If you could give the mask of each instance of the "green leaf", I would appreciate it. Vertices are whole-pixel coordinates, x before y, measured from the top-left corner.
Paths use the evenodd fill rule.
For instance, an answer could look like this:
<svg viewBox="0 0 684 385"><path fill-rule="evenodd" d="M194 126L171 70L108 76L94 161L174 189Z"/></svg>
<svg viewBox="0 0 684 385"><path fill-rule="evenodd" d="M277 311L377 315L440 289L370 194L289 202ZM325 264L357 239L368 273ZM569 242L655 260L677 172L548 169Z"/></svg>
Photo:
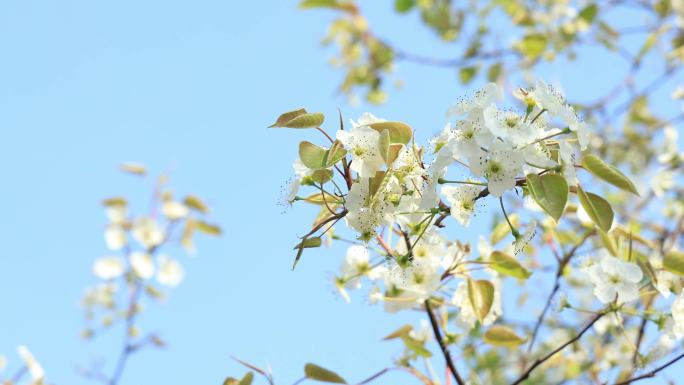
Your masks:
<svg viewBox="0 0 684 385"><path fill-rule="evenodd" d="M313 170L321 169L326 168L327 149L316 145L307 141L302 141L299 146L299 155L300 159L304 165Z"/></svg>
<svg viewBox="0 0 684 385"><path fill-rule="evenodd" d="M479 69L479 67L475 66L471 66L469 67L464 67L459 70L459 77L462 84L469 84L473 79L476 75Z"/></svg>
<svg viewBox="0 0 684 385"><path fill-rule="evenodd" d="M125 163L120 165L120 170L124 172L136 175L143 176L147 174L146 168L144 165L136 163Z"/></svg>
<svg viewBox="0 0 684 385"><path fill-rule="evenodd" d="M280 115L277 119L276 122L269 126L269 128L277 127L298 128L312 128L320 126L324 121L324 115L321 113L308 113L304 108L296 110L290 111Z"/></svg>
<svg viewBox="0 0 684 385"><path fill-rule="evenodd" d="M311 363L307 363L304 368L305 374L306 377L313 380L330 383L337 383L346 384L347 382L341 377L336 373Z"/></svg>
<svg viewBox="0 0 684 385"><path fill-rule="evenodd" d="M333 176L333 172L330 170L326 169L323 169L319 170L315 170L310 177L312 180L321 185L331 180Z"/></svg>
<svg viewBox="0 0 684 385"><path fill-rule="evenodd" d="M613 185L638 196L639 195L632 181L617 169L601 160L601 159L593 155L586 155L582 160L582 166L587 170L597 177Z"/></svg>
<svg viewBox="0 0 684 385"><path fill-rule="evenodd" d="M400 13L406 13L410 11L415 5L415 0L395 0L395 10Z"/></svg>
<svg viewBox="0 0 684 385"><path fill-rule="evenodd" d="M505 326L501 325L494 325L486 331L482 339L487 343L494 346L500 346L509 348L513 349L524 343L526 340L517 335L513 330Z"/></svg>
<svg viewBox="0 0 684 385"><path fill-rule="evenodd" d="M598 13L598 6L595 4L590 4L582 9L579 13L578 16L587 23L590 24L594 21L595 18Z"/></svg>
<svg viewBox="0 0 684 385"><path fill-rule="evenodd" d="M580 203L594 224L600 229L606 232L610 230L613 220L613 211L609 203L603 198L593 193L585 192L582 188L578 186L577 191L579 197Z"/></svg>
<svg viewBox="0 0 684 385"><path fill-rule="evenodd" d="M648 277L651 282L655 285L658 283L657 276L653 267L648 258L648 256L636 250L633 250L634 258L644 274Z"/></svg>
<svg viewBox="0 0 684 385"><path fill-rule="evenodd" d="M201 199L197 197L192 195L187 195L184 199L183 203L189 208L194 210L205 214L209 212L209 208L208 207Z"/></svg>
<svg viewBox="0 0 684 385"><path fill-rule="evenodd" d="M558 222L564 211L566 205L568 194L568 185L564 177L558 174L545 174L541 176L534 174L528 174L526 181L528 189L532 197L543 210L548 214L557 222Z"/></svg>
<svg viewBox="0 0 684 385"><path fill-rule="evenodd" d="M347 152L344 148L342 143L338 140L335 140L331 146L327 151L325 157L325 164L326 168L332 167L334 165L346 156Z"/></svg>
<svg viewBox="0 0 684 385"><path fill-rule="evenodd" d="M403 337L403 336L407 335L413 330L413 326L410 324L406 324L401 327L390 334L383 338L383 340L389 340Z"/></svg>
<svg viewBox="0 0 684 385"><path fill-rule="evenodd" d="M494 286L490 281L484 280L474 280L468 279L467 284L469 300L474 311L481 323L489 312L493 303L495 290Z"/></svg>
<svg viewBox="0 0 684 385"><path fill-rule="evenodd" d="M331 0L304 0L300 2L299 7L303 9L322 8L327 8L341 10L353 13L358 10L354 4L347 1Z"/></svg>
<svg viewBox="0 0 684 385"><path fill-rule="evenodd" d="M488 70L487 73L487 78L489 82L496 82L499 78L502 72L503 66L501 62L497 62L497 63L491 65Z"/></svg>
<svg viewBox="0 0 684 385"><path fill-rule="evenodd" d="M314 237L312 238L307 238L305 239L301 242L296 245L293 249L294 250L301 248L316 248L321 246L322 244L322 239L319 237Z"/></svg>
<svg viewBox="0 0 684 385"><path fill-rule="evenodd" d="M253 372L250 371L245 374L245 375L238 383L238 385L251 385L253 381L254 377L254 376Z"/></svg>
<svg viewBox="0 0 684 385"><path fill-rule="evenodd" d="M378 122L369 124L369 128L370 127L374 129L380 133L385 130L389 130L390 138L390 143L396 143L407 144L412 138L413 132L410 126L405 123L401 122Z"/></svg>
<svg viewBox="0 0 684 385"><path fill-rule="evenodd" d="M412 351L419 356L427 358L431 357L432 353L424 346L424 342L418 340L406 334L406 335L401 336L401 338L407 348Z"/></svg>
<svg viewBox="0 0 684 385"><path fill-rule="evenodd" d="M547 37L543 34L539 33L532 33L523 37L523 39L516 44L516 48L525 56L530 59L535 60L544 53L547 47L548 43Z"/></svg>
<svg viewBox="0 0 684 385"><path fill-rule="evenodd" d="M663 268L672 273L676 274L680 276L684 276L684 252L678 251L669 251L663 258Z"/></svg>
<svg viewBox="0 0 684 385"><path fill-rule="evenodd" d="M488 261L490 262L489 267L501 274L521 279L527 279L531 274L528 270L523 267L516 259L509 255L500 251L495 251L490 254Z"/></svg>
<svg viewBox="0 0 684 385"><path fill-rule="evenodd" d="M219 236L223 233L222 232L221 228L217 225L211 224L197 219L196 224L196 229L206 234L215 236Z"/></svg>
<svg viewBox="0 0 684 385"><path fill-rule="evenodd" d="M320 193L315 193L303 199L306 202L321 206L323 206L327 203L329 205L333 203L338 204L343 202L341 198L331 194L327 193L322 193L318 192Z"/></svg>

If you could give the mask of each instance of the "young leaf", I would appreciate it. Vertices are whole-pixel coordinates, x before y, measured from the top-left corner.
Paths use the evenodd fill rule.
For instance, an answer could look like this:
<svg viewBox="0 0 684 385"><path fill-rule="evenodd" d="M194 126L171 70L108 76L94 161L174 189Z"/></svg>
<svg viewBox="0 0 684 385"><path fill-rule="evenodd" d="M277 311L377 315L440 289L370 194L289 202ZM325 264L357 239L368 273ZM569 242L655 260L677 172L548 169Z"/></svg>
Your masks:
<svg viewBox="0 0 684 385"><path fill-rule="evenodd" d="M390 143L398 143L405 144L409 143L412 138L413 133L411 127L405 123L401 122L378 122L369 124L370 127L374 129L380 133L385 130L389 130L390 138Z"/></svg>
<svg viewBox="0 0 684 385"><path fill-rule="evenodd" d="M194 223L196 224L195 225L196 229L204 233L209 235L218 236L222 234L222 230L221 229L218 225L215 225L199 220Z"/></svg>
<svg viewBox="0 0 684 385"><path fill-rule="evenodd" d="M253 381L254 377L254 376L253 372L249 371L244 376L238 383L237 385L251 385Z"/></svg>
<svg viewBox="0 0 684 385"><path fill-rule="evenodd" d="M321 246L322 244L322 239L319 237L315 237L313 238L308 238L297 244L293 249L294 250L301 248L316 248Z"/></svg>
<svg viewBox="0 0 684 385"><path fill-rule="evenodd" d="M468 294L471 305L480 322L482 322L489 312L493 303L495 289L493 284L486 280L474 280L468 279L467 284Z"/></svg>
<svg viewBox="0 0 684 385"><path fill-rule="evenodd" d="M308 113L304 108L296 110L290 111L280 115L275 122L269 128L277 127L296 128L312 128L320 126L324 121L324 115L321 113Z"/></svg>
<svg viewBox="0 0 684 385"><path fill-rule="evenodd" d="M540 176L536 174L528 174L526 182L527 186L532 197L543 210L548 214L557 222L563 214L567 200L568 192L568 185L564 177L558 174L547 174Z"/></svg>
<svg viewBox="0 0 684 385"><path fill-rule="evenodd" d="M606 232L610 230L613 220L613 211L609 203L604 198L592 193L584 192L582 188L578 186L577 191L581 205L587 213L590 218L598 228Z"/></svg>
<svg viewBox="0 0 684 385"><path fill-rule="evenodd" d="M352 3L348 1L334 0L304 0L300 2L299 7L303 9L318 8L327 8L340 10L352 13L356 12L357 10L356 6Z"/></svg>
<svg viewBox="0 0 684 385"><path fill-rule="evenodd" d="M326 168L326 163L327 149L316 145L307 141L302 141L299 146L299 155L300 159L304 165L313 170L322 169Z"/></svg>
<svg viewBox="0 0 684 385"><path fill-rule="evenodd" d="M509 255L500 251L495 251L490 254L489 259L490 264L489 267L501 274L521 279L527 279L531 274L528 270L523 267L516 259Z"/></svg>
<svg viewBox="0 0 684 385"><path fill-rule="evenodd" d="M390 334L383 338L383 340L389 340L404 337L402 336L407 335L413 330L413 326L410 324L406 324L401 327Z"/></svg>
<svg viewBox="0 0 684 385"><path fill-rule="evenodd" d="M476 75L480 67L476 66L471 66L469 67L464 67L459 70L459 77L462 84L469 84L473 79Z"/></svg>
<svg viewBox="0 0 684 385"><path fill-rule="evenodd" d="M525 56L530 59L535 60L544 53L547 47L548 42L547 38L544 34L538 33L527 34L523 39L516 44L516 48Z"/></svg>
<svg viewBox="0 0 684 385"><path fill-rule="evenodd" d="M639 195L632 181L617 169L613 166L609 165L595 155L587 155L582 160L582 166L587 170L597 177L615 186L632 193L638 196Z"/></svg>
<svg viewBox="0 0 684 385"><path fill-rule="evenodd" d="M306 377L313 380L330 383L335 383L346 384L347 382L341 377L336 373L311 363L307 363L304 368L305 374Z"/></svg>
<svg viewBox="0 0 684 385"><path fill-rule="evenodd" d="M209 212L209 209L207 205L201 200L197 197L192 195L187 195L184 199L183 203L189 208L194 210L205 214Z"/></svg>
<svg viewBox="0 0 684 385"><path fill-rule="evenodd" d="M395 10L400 13L406 13L410 11L415 5L415 0L395 0Z"/></svg>
<svg viewBox="0 0 684 385"><path fill-rule="evenodd" d="M331 167L341 160L345 155L346 157L347 152L344 148L342 143L338 140L335 140L331 146L327 151L325 157L325 164L326 168Z"/></svg>
<svg viewBox="0 0 684 385"><path fill-rule="evenodd" d="M422 357L428 358L432 356L432 353L424 346L424 342L418 340L414 338L407 334L400 337L407 348L412 351L418 355Z"/></svg>
<svg viewBox="0 0 684 385"><path fill-rule="evenodd" d="M676 274L680 276L684 276L684 252L678 251L671 251L664 255L663 262L663 268L672 273Z"/></svg>
<svg viewBox="0 0 684 385"><path fill-rule="evenodd" d="M120 165L120 170L127 173L143 176L146 175L146 169L144 165L136 163L125 163Z"/></svg>
<svg viewBox="0 0 684 385"><path fill-rule="evenodd" d="M319 170L315 170L310 177L311 179L317 183L322 185L332 179L333 175L333 171L326 169L323 169Z"/></svg>
<svg viewBox="0 0 684 385"><path fill-rule="evenodd" d="M517 335L513 330L505 326L501 325L494 325L486 331L482 339L487 343L494 346L500 346L509 348L513 349L524 343L526 340Z"/></svg>

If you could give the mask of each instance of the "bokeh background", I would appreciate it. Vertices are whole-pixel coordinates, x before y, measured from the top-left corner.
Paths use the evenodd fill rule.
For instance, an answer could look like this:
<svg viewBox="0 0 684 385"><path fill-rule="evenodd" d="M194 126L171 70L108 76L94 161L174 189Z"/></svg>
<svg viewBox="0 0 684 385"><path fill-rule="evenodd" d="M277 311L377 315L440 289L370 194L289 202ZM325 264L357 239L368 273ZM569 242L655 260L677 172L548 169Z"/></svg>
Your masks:
<svg viewBox="0 0 684 385"><path fill-rule="evenodd" d="M272 369L278 383L291 383L301 377L303 363L312 362L331 368L355 382L389 365L402 348L398 342L381 342L381 338L406 322L414 322L423 315L408 313L391 316L356 292L348 305L335 294L331 281L345 248L308 250L295 271L290 271L296 236L305 233L316 208L298 206L285 211L277 203L301 140L320 140L315 132L265 128L282 112L299 107L326 113L328 131L335 131L338 106L347 119L367 110L379 116L409 122L423 141L442 129L447 107L466 91L458 84L456 71L400 63L396 77L403 80L403 88L391 92L389 103L381 106L353 105L335 91L342 75L327 64L331 51L319 45L333 14L325 11L300 11L295 0L247 1L35 1L5 0L0 5L0 171L0 353L9 356L11 368L17 366L16 345L27 344L45 368L49 381L59 384L89 384L76 369L102 359L111 365L120 346L120 328L91 343L78 337L84 323L79 301L85 287L96 282L90 269L95 258L108 254L102 235L106 220L99 201L112 195L126 195L144 207L154 182L117 172L117 166L124 161L142 162L153 173L168 172L177 193L197 193L212 206L212 219L224 228L222 238L200 238L197 257L186 257L179 247L168 251L184 263L187 278L166 303L150 305L140 321L144 331L158 331L170 345L164 350L144 350L132 358L122 384L219 384L226 375L240 375L245 371L229 358L233 355ZM542 67L537 75L561 87L572 100L593 100L619 81L626 70L624 63L598 49L583 48L586 60L570 63L560 60ZM417 15L395 16L388 1L367 1L361 4L378 33L413 51L448 58L451 51L422 27ZM454 226L451 235L474 240L497 209L483 208L474 224L467 230ZM682 108L668 96L681 82L665 85L656 108L677 114ZM414 379L392 373L378 382L390 384L414 383ZM508 90L524 83L518 76L507 80ZM670 369L670 378L684 370ZM542 306L533 299L531 310ZM629 21L630 14L614 16Z"/></svg>

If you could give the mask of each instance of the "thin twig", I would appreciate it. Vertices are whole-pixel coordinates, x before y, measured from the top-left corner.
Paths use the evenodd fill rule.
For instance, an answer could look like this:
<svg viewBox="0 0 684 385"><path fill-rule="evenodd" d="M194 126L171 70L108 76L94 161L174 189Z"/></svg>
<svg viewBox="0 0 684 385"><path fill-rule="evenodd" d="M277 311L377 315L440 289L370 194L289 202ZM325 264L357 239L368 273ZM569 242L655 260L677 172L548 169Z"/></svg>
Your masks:
<svg viewBox="0 0 684 385"><path fill-rule="evenodd" d="M626 385L641 380L655 377L657 373L667 368L683 358L684 358L684 353L680 354L680 355L664 364L649 372L629 379L615 384L613 385Z"/></svg>
<svg viewBox="0 0 684 385"><path fill-rule="evenodd" d="M425 308L430 320L434 335L441 349L448 367L452 374L458 385L465 385L464 381L459 374L454 364L449 351L442 337L439 325L429 303L429 299L425 301Z"/></svg>

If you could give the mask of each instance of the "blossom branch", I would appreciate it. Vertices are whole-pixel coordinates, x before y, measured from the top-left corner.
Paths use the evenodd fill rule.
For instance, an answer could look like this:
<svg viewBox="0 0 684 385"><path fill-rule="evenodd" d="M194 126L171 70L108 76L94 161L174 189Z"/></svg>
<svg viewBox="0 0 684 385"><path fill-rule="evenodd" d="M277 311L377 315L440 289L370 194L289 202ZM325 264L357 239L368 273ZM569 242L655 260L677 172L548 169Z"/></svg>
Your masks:
<svg viewBox="0 0 684 385"><path fill-rule="evenodd" d="M683 358L684 358L684 352L678 356L664 364L649 372L629 379L621 382L616 383L613 385L625 385L642 380L655 377L657 373L667 368Z"/></svg>

